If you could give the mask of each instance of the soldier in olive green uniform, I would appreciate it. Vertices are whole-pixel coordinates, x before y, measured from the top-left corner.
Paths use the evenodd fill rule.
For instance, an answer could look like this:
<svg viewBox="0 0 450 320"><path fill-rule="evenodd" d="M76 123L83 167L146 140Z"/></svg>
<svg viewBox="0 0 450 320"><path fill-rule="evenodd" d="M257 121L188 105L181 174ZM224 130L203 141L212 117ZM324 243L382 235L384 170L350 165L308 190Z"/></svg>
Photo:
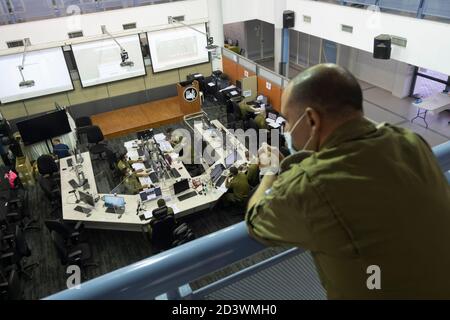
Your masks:
<svg viewBox="0 0 450 320"><path fill-rule="evenodd" d="M246 103L245 100L239 103L239 107L241 112L242 117L245 119L252 114L259 111L260 110L251 105L248 105L247 102Z"/></svg>
<svg viewBox="0 0 450 320"><path fill-rule="evenodd" d="M259 129L267 129L266 118L266 113L267 112L263 111L262 112L258 114L255 118L255 121L258 126Z"/></svg>
<svg viewBox="0 0 450 320"><path fill-rule="evenodd" d="M225 206L240 205L245 205L245 203L248 199L250 190L250 188L247 177L244 173L239 172L235 166L230 169L230 175L227 179L225 185L229 190L229 193L225 194L224 198L224 202Z"/></svg>
<svg viewBox="0 0 450 320"><path fill-rule="evenodd" d="M139 177L147 177L150 175L146 171L134 172L132 165L134 163L143 162L139 160L135 161L125 159L127 158L125 153L120 159L117 164L117 166L124 178L123 184L125 189L126 194L133 195L137 194L143 189L147 188L147 185L141 185L140 180L139 182Z"/></svg>
<svg viewBox="0 0 450 320"><path fill-rule="evenodd" d="M377 127L363 117L361 89L355 78L345 70L334 65L318 65L295 78L284 93L282 111L287 120L286 141L292 151L299 150L281 163L280 172L265 176L249 203L246 219L251 235L265 244L301 247L311 251L323 285L330 299L450 299L450 194L450 188L429 146L420 136L408 130L384 124ZM260 157L279 156L276 149L269 147L269 151L261 150ZM374 282L368 279L378 269Z"/></svg>
<svg viewBox="0 0 450 320"><path fill-rule="evenodd" d="M259 184L260 180L260 173L259 164L256 157L250 158L249 151L246 151L245 156L246 154L247 162L248 162L247 169L247 174L246 172L248 182L251 187L255 187Z"/></svg>

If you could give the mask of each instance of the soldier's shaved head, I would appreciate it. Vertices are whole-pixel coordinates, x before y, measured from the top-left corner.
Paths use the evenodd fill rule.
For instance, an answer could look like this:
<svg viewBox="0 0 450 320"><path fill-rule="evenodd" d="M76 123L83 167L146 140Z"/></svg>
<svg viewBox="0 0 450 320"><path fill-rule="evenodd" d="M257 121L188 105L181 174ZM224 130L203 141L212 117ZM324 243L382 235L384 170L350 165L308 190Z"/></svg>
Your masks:
<svg viewBox="0 0 450 320"><path fill-rule="evenodd" d="M314 109L324 117L345 117L354 113L363 111L363 97L361 88L357 80L350 72L343 68L334 64L319 64L304 71L291 81L287 89L286 96L287 99L286 104L289 108L298 108L300 109L309 107Z"/></svg>

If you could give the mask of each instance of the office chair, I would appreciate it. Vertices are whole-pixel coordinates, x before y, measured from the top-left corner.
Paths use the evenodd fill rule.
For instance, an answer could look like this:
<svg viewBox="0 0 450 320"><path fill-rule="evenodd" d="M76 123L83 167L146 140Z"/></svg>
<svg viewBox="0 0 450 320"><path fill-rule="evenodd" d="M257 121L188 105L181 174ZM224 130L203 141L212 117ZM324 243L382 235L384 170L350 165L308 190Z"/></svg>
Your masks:
<svg viewBox="0 0 450 320"><path fill-rule="evenodd" d="M47 199L48 199L53 209L57 208L62 206L61 199L61 195L58 184L52 179L47 177L39 176L38 178L38 182Z"/></svg>
<svg viewBox="0 0 450 320"><path fill-rule="evenodd" d="M196 239L196 237L192 230L191 231L190 227L185 223L177 227L173 232L173 237L174 241L172 243L172 247L176 247Z"/></svg>
<svg viewBox="0 0 450 320"><path fill-rule="evenodd" d="M54 159L51 155L41 155L37 160L37 164L38 170L40 174L46 176L46 175L52 177L58 173L59 173L59 169L57 164Z"/></svg>
<svg viewBox="0 0 450 320"><path fill-rule="evenodd" d="M1 300L23 300L24 296L21 282L17 271L13 269L6 277L2 272L0 279L0 286Z"/></svg>
<svg viewBox="0 0 450 320"><path fill-rule="evenodd" d="M81 138L86 136L87 132L87 128L90 126L92 126L92 121L90 117L79 117L81 118L76 118L75 121L76 127L77 137L79 141L83 140L84 143L84 139Z"/></svg>
<svg viewBox="0 0 450 320"><path fill-rule="evenodd" d="M62 265L64 266L71 265L77 265L81 268L93 267L97 267L98 264L89 262L91 259L91 250L89 244L85 243L80 243L74 246L66 245L64 239L61 235L52 230L51 235L52 240L57 251L58 256Z"/></svg>
<svg viewBox="0 0 450 320"><path fill-rule="evenodd" d="M24 275L28 280L32 280L32 275L26 271L40 265L36 262L25 265L23 263L24 258L31 256L31 251L25 238L24 234L22 230L19 226L16 226L16 229L14 237L14 249L6 254L2 255L2 261L7 259L11 262L9 266L4 269L8 271L10 270L14 270L14 266L16 266L20 274Z"/></svg>
<svg viewBox="0 0 450 320"><path fill-rule="evenodd" d="M40 226L35 226L32 224L38 223L38 220L33 218L31 214L32 211L28 210L28 193L24 190L19 190L18 192L14 192L17 190L11 190L10 194L10 198L6 200L7 203L5 216L8 223L19 223L25 231L32 230L40 230Z"/></svg>
<svg viewBox="0 0 450 320"><path fill-rule="evenodd" d="M152 234L151 241L153 247L157 252L161 252L170 248L172 244L173 240L173 232L176 226L176 222L174 216L171 215L167 215L167 209L165 207L166 215L151 221Z"/></svg>
<svg viewBox="0 0 450 320"><path fill-rule="evenodd" d="M54 232L58 233L63 239L66 245L73 245L77 244L86 240L86 238L83 233L84 229L84 223L80 222L73 226L65 222L61 219L57 219L55 220L45 220L45 225L50 234Z"/></svg>
<svg viewBox="0 0 450 320"><path fill-rule="evenodd" d="M94 125L94 126L87 127L87 139L89 144L93 144L89 147L88 146L89 151L94 155L99 155L99 158L102 159L102 154L106 152L107 150L107 146L105 142L104 141L104 136L100 128L99 127Z"/></svg>

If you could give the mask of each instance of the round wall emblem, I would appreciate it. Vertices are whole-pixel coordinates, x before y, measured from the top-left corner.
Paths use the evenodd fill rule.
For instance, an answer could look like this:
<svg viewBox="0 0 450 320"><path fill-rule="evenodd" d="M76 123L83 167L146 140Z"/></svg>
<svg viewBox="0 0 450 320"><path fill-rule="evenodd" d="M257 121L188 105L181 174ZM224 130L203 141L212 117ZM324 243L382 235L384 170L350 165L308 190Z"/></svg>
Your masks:
<svg viewBox="0 0 450 320"><path fill-rule="evenodd" d="M184 99L189 102L193 102L197 100L199 94L198 91L195 87L189 87L185 89L184 94Z"/></svg>

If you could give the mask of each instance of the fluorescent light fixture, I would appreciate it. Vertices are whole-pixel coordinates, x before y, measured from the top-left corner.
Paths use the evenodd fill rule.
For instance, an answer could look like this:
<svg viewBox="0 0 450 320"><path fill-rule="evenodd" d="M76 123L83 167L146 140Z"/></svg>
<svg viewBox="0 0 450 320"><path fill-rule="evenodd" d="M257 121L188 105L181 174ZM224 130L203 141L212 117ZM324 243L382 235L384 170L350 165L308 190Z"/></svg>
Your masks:
<svg viewBox="0 0 450 320"><path fill-rule="evenodd" d="M133 67L135 62L129 61L129 57L128 53L120 44L114 36L107 31L106 26L102 26L102 33L108 35L119 47L121 51L120 56L121 56L121 60L122 62L120 64L121 67Z"/></svg>

